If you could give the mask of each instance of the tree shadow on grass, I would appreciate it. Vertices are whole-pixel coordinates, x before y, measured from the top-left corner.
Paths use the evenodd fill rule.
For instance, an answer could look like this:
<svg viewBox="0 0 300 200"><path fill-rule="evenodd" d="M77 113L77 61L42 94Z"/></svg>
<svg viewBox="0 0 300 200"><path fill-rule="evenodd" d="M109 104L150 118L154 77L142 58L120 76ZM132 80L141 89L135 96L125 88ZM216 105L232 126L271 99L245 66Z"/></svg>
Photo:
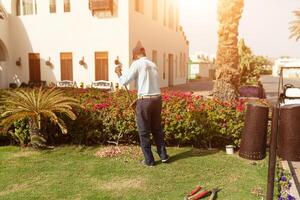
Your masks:
<svg viewBox="0 0 300 200"><path fill-rule="evenodd" d="M192 157L202 157L218 153L221 151L217 149L209 150L199 149L191 148L190 150L179 153L174 155L170 155L170 160L169 158L168 163L172 163L177 161Z"/></svg>

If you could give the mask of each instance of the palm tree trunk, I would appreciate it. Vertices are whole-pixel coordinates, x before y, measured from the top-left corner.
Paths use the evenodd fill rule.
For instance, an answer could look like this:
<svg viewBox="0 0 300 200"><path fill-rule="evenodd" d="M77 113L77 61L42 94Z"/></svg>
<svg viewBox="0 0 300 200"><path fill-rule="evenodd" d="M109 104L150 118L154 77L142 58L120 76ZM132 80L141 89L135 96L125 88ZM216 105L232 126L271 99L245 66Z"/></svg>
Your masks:
<svg viewBox="0 0 300 200"><path fill-rule="evenodd" d="M218 13L219 25L218 38L219 38L216 64L217 68L216 78L217 78L213 91L214 97L223 100L231 100L237 97L237 92L240 80L240 75L238 71L239 59L237 43L238 45L238 31L239 21L241 17L244 5L244 0L218 0Z"/></svg>
<svg viewBox="0 0 300 200"><path fill-rule="evenodd" d="M32 147L40 149L41 148L45 148L46 146L46 140L45 140L40 132L39 126L31 117L29 120L29 125L30 139L30 143Z"/></svg>

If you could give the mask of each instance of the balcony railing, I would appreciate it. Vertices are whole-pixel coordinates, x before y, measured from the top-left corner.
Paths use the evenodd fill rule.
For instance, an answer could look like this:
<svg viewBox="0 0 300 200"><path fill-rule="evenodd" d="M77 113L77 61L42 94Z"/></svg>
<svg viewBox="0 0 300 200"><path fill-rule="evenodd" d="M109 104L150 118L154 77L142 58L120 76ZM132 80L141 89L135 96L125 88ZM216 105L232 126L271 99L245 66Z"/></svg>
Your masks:
<svg viewBox="0 0 300 200"><path fill-rule="evenodd" d="M110 11L112 16L113 14L113 0L89 0L89 7L92 12L92 13L94 17L95 12L104 11Z"/></svg>

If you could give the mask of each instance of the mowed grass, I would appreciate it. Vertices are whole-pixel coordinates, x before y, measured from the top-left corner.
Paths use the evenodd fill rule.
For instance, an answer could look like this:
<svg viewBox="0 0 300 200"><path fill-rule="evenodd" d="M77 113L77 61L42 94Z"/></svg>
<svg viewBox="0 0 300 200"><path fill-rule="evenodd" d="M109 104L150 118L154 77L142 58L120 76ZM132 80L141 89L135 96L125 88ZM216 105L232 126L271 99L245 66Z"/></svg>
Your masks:
<svg viewBox="0 0 300 200"><path fill-rule="evenodd" d="M169 148L169 153L172 157L170 164L157 163L155 167L150 168L139 164L142 158L138 147L130 147L131 150L122 155L112 158L104 158L96 157L95 153L104 147L80 147L76 146L60 147L47 151L37 151L29 149L21 149L17 147L7 146L9 147L0 147L0 199L11 200L19 199L23 200L40 199L55 200L62 199L77 200L94 199L107 200L119 199L138 200L180 200L198 184L209 189L215 187L221 188L217 199L224 200L249 200L262 199L256 194L265 193L267 178L267 160L254 163L240 158L236 155L227 155L221 151L209 151L190 148Z"/></svg>

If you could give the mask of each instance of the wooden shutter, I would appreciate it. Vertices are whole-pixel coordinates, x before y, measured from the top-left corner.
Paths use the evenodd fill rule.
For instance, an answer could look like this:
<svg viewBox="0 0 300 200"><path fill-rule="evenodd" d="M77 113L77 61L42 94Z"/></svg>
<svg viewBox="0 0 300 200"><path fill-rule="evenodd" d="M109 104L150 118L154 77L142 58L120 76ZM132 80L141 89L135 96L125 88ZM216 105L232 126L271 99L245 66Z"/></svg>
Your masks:
<svg viewBox="0 0 300 200"><path fill-rule="evenodd" d="M70 12L71 10L70 0L64 0L64 12Z"/></svg>
<svg viewBox="0 0 300 200"><path fill-rule="evenodd" d="M73 64L72 53L62 53L60 54L61 64L61 78L62 82L64 80L68 80L73 81Z"/></svg>
<svg viewBox="0 0 300 200"><path fill-rule="evenodd" d="M152 62L153 62L157 65L158 65L157 60L158 62L157 57L157 52L158 51L154 50L152 52Z"/></svg>
<svg viewBox="0 0 300 200"><path fill-rule="evenodd" d="M152 18L153 20L157 20L158 16L158 0L152 0Z"/></svg>
<svg viewBox="0 0 300 200"><path fill-rule="evenodd" d="M56 0L50 0L50 13L56 13Z"/></svg>
<svg viewBox="0 0 300 200"><path fill-rule="evenodd" d="M108 70L109 72L108 63L108 52L96 52L95 55L95 80L104 80L108 81Z"/></svg>
<svg viewBox="0 0 300 200"><path fill-rule="evenodd" d="M89 0L89 7L93 14L94 16L95 12L107 11L110 11L112 16L113 14L113 0Z"/></svg>
<svg viewBox="0 0 300 200"><path fill-rule="evenodd" d="M139 0L135 0L135 11L139 12L140 5L139 7L140 4L140 1Z"/></svg>
<svg viewBox="0 0 300 200"><path fill-rule="evenodd" d="M41 81L40 64L40 54L38 53L29 53L29 80L32 81Z"/></svg>

